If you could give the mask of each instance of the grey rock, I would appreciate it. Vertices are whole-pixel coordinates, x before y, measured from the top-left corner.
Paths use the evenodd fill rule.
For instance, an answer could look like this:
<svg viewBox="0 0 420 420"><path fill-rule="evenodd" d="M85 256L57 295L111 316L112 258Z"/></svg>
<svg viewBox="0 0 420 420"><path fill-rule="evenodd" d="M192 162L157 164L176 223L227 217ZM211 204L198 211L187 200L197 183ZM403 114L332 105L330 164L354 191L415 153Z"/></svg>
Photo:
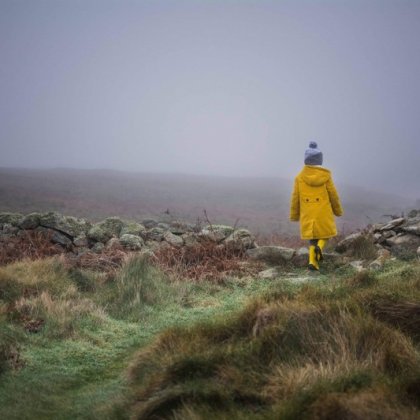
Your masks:
<svg viewBox="0 0 420 420"><path fill-rule="evenodd" d="M189 247L193 247L198 245L199 244L199 240L196 233L186 233L181 236L184 242L185 246Z"/></svg>
<svg viewBox="0 0 420 420"><path fill-rule="evenodd" d="M71 239L64 234L55 230L51 230L51 242L58 244L64 247L69 249L72 245L72 243Z"/></svg>
<svg viewBox="0 0 420 420"><path fill-rule="evenodd" d="M109 217L91 227L87 234L88 238L94 241L99 242L105 243L113 237L119 237L124 224L120 218L116 217Z"/></svg>
<svg viewBox="0 0 420 420"><path fill-rule="evenodd" d="M105 248L108 249L122 249L122 246L119 239L117 238L112 238L105 244Z"/></svg>
<svg viewBox="0 0 420 420"><path fill-rule="evenodd" d="M406 221L406 219L401 217L401 218L394 219L390 222L388 223L380 229L382 231L394 229L396 227L402 224Z"/></svg>
<svg viewBox="0 0 420 420"><path fill-rule="evenodd" d="M363 236L362 232L357 232L350 235L349 235L341 241L336 245L336 251L341 253L345 252L350 249L353 245L359 238Z"/></svg>
<svg viewBox="0 0 420 420"><path fill-rule="evenodd" d="M94 244L94 245L91 249L92 252L99 254L104 250L105 246L102 242L98 242Z"/></svg>
<svg viewBox="0 0 420 420"><path fill-rule="evenodd" d="M384 222L379 224L373 224L371 228L370 229L371 234L373 232L379 232L383 226L385 226Z"/></svg>
<svg viewBox="0 0 420 420"><path fill-rule="evenodd" d="M225 239L224 243L227 247L232 248L238 250L247 249L251 249L255 248L255 238L249 230L241 228L241 229L236 230Z"/></svg>
<svg viewBox="0 0 420 420"><path fill-rule="evenodd" d="M90 249L87 247L77 247L74 252L75 252L78 257L79 257L85 254L90 252Z"/></svg>
<svg viewBox="0 0 420 420"><path fill-rule="evenodd" d="M14 226L10 223L4 223L3 226L3 233L6 234L15 235L19 232L19 228L15 226Z"/></svg>
<svg viewBox="0 0 420 420"><path fill-rule="evenodd" d="M165 232L165 230L159 227L154 227L146 232L146 238L150 240L157 241L161 241L163 240L163 236Z"/></svg>
<svg viewBox="0 0 420 420"><path fill-rule="evenodd" d="M410 223L406 225L401 227L401 230L408 233L414 234L420 236L420 221L413 223L410 222Z"/></svg>
<svg viewBox="0 0 420 420"><path fill-rule="evenodd" d="M166 245L170 246L168 243L164 242L159 242L150 240L146 240L145 243L144 247L148 249L152 252L153 252L157 251L162 243L166 244Z"/></svg>
<svg viewBox="0 0 420 420"><path fill-rule="evenodd" d="M144 219L143 221L142 219L142 224L146 229L150 229L155 227L159 224L158 223L156 220L152 219Z"/></svg>
<svg viewBox="0 0 420 420"><path fill-rule="evenodd" d="M374 234L373 235L373 240L375 244L383 244L386 240L385 236L384 236L380 233L376 233Z"/></svg>
<svg viewBox="0 0 420 420"><path fill-rule="evenodd" d="M170 223L169 230L172 233L176 235L181 235L185 234L189 232L193 232L194 228L194 226L188 223L183 222L179 221L174 221Z"/></svg>
<svg viewBox="0 0 420 420"><path fill-rule="evenodd" d="M360 260L356 260L349 263L349 265L355 269L356 271L360 272L364 270L365 269L364 265L364 261Z"/></svg>
<svg viewBox="0 0 420 420"><path fill-rule="evenodd" d="M198 234L198 238L202 241L209 241L219 243L225 239L225 235L220 231L214 231L206 229L202 229Z"/></svg>
<svg viewBox="0 0 420 420"><path fill-rule="evenodd" d="M168 224L170 223L163 222L159 222L157 226L158 227L164 230L164 231L169 230L170 225Z"/></svg>
<svg viewBox="0 0 420 420"><path fill-rule="evenodd" d="M41 217L41 213L31 213L29 214L24 216L20 223L20 228L25 229L34 229L39 226Z"/></svg>
<svg viewBox="0 0 420 420"><path fill-rule="evenodd" d="M250 249L246 252L249 257L254 260L263 261L269 263L277 263L281 264L292 259L295 254L295 250L294 249L277 246L261 246L261 247Z"/></svg>
<svg viewBox="0 0 420 420"><path fill-rule="evenodd" d="M76 237L73 241L74 245L78 247L88 247L88 239L85 233L81 233L80 235Z"/></svg>
<svg viewBox="0 0 420 420"><path fill-rule="evenodd" d="M223 238L226 238L233 233L234 233L235 229L233 227L225 225L217 224L219 225L207 225L203 230L209 231L212 232L216 232L223 236ZM236 231L244 230L246 229L239 229Z"/></svg>
<svg viewBox="0 0 420 420"><path fill-rule="evenodd" d="M309 256L309 252L308 248L302 247L296 251L292 261L294 266L299 267L304 267L308 265Z"/></svg>
<svg viewBox="0 0 420 420"><path fill-rule="evenodd" d="M374 271L378 271L382 269L384 265L384 263L383 259L379 258L378 258L368 264L368 269Z"/></svg>
<svg viewBox="0 0 420 420"><path fill-rule="evenodd" d="M416 255L417 249L420 245L420 236L415 235L406 233L408 234L401 234L388 239L386 243L390 248L391 252L393 255L402 259L407 259L414 258Z"/></svg>
<svg viewBox="0 0 420 420"><path fill-rule="evenodd" d="M387 260L387 259L391 258L391 254L390 251L384 248L379 248L377 252L377 257L383 259L383 260Z"/></svg>
<svg viewBox="0 0 420 420"><path fill-rule="evenodd" d="M179 247L183 246L184 243L183 238L170 232L171 231L166 231L163 236L164 240L170 244L175 247Z"/></svg>
<svg viewBox="0 0 420 420"><path fill-rule="evenodd" d="M278 277L279 275L279 273L277 269L275 268L270 268L259 272L257 276L262 279L273 279Z"/></svg>
<svg viewBox="0 0 420 420"><path fill-rule="evenodd" d="M129 234L125 234L121 236L119 240L122 246L127 249L134 250L139 250L143 247L144 243L143 239L140 237L135 235Z"/></svg>
<svg viewBox="0 0 420 420"><path fill-rule="evenodd" d="M396 232L393 230L388 230L383 232L383 236L386 240L387 239L391 237L396 236Z"/></svg>
<svg viewBox="0 0 420 420"><path fill-rule="evenodd" d="M55 212L51 212L40 215L39 224L44 227L56 230L72 237L77 237L82 233L86 233L91 226L90 222L86 221L85 219L81 219L70 216L64 216L59 213Z"/></svg>
<svg viewBox="0 0 420 420"><path fill-rule="evenodd" d="M121 236L125 234L130 234L140 236L145 233L146 229L142 224L135 222L125 222L121 230L120 235Z"/></svg>
<svg viewBox="0 0 420 420"><path fill-rule="evenodd" d="M19 213L3 212L1 213L0 214L0 225L5 224L10 224L13 226L19 226L23 218L23 215Z"/></svg>

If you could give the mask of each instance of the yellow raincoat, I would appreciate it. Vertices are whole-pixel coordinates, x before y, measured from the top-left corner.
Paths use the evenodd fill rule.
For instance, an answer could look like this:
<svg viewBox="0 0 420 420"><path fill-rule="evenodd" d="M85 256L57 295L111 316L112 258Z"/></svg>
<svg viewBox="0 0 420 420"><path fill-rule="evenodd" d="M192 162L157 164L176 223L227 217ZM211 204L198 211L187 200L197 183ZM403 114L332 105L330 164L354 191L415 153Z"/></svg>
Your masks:
<svg viewBox="0 0 420 420"><path fill-rule="evenodd" d="M327 239L337 235L337 231L334 216L342 216L343 210L337 192L332 179L331 172L327 169L322 167L316 166L305 165L303 169L295 179L294 188L291 199L290 221L300 221L300 231L302 239Z"/></svg>

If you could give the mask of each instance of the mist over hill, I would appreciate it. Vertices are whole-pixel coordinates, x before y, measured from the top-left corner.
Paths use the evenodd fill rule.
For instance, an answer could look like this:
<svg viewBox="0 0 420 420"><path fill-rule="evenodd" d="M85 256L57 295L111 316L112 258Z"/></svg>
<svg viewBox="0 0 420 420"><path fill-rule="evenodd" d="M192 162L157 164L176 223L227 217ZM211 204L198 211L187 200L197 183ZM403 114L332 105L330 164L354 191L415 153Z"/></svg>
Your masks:
<svg viewBox="0 0 420 420"><path fill-rule="evenodd" d="M212 222L233 224L237 222L240 226L246 226L254 232L265 234L273 233L298 234L298 225L288 221L289 203L293 180L274 178L253 178L198 176L189 175L140 173L105 170L48 169L43 170L0 168L0 211L10 211L26 213L34 211L49 211L54 210L67 214L85 217L95 220L114 215L136 219L151 217L158 218L169 212L171 217L193 221L204 218L204 208ZM365 189L361 187L337 184L337 186L346 214L337 221L339 230L347 231L364 226L368 223L384 220L384 215L399 214L415 205L416 197L412 199Z"/></svg>

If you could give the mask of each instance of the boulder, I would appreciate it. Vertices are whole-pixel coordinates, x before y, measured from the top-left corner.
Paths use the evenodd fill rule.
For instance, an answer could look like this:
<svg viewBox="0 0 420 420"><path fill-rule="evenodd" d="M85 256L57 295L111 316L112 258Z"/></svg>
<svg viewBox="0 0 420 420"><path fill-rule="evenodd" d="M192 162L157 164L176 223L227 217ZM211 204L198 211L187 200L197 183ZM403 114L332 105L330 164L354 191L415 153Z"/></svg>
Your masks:
<svg viewBox="0 0 420 420"><path fill-rule="evenodd" d="M158 223L156 220L152 219L143 219L141 223L146 229L150 229L155 227L159 224Z"/></svg>
<svg viewBox="0 0 420 420"><path fill-rule="evenodd" d="M420 218L418 217L415 218L407 220L407 223L402 226L401 225L401 230L407 233L414 234L420 236Z"/></svg>
<svg viewBox="0 0 420 420"><path fill-rule="evenodd" d="M220 225L208 225L202 230L204 230L221 233L220 234L225 238L226 238L234 232L235 230L234 228L230 226L224 225L218 224ZM237 231L241 230L242 229L238 229Z"/></svg>
<svg viewBox="0 0 420 420"><path fill-rule="evenodd" d="M122 246L119 239L117 238L112 238L105 244L105 248L107 249L111 249L113 250L118 249L122 249Z"/></svg>
<svg viewBox="0 0 420 420"><path fill-rule="evenodd" d="M361 271L365 270L364 263L364 261L362 260L357 260L349 263L350 266L354 268L357 272L361 272Z"/></svg>
<svg viewBox="0 0 420 420"><path fill-rule="evenodd" d="M14 226L10 223L5 223L3 224L3 228L2 230L4 234L16 235L19 231L19 228L15 226Z"/></svg>
<svg viewBox="0 0 420 420"><path fill-rule="evenodd" d="M185 246L189 247L193 247L199 244L199 240L196 233L186 233L182 235L181 236L184 242Z"/></svg>
<svg viewBox="0 0 420 420"><path fill-rule="evenodd" d="M119 240L122 246L127 249L134 250L139 250L143 247L144 243L143 239L140 237L135 235L129 234L125 234L121 236Z"/></svg>
<svg viewBox="0 0 420 420"><path fill-rule="evenodd" d="M37 228L40 224L41 214L39 213L31 213L29 214L24 216L19 225L20 229L33 229Z"/></svg>
<svg viewBox="0 0 420 420"><path fill-rule="evenodd" d="M336 251L342 253L347 251L352 248L352 247L358 239L362 237L364 233L358 232L351 234L339 242L336 246Z"/></svg>
<svg viewBox="0 0 420 420"><path fill-rule="evenodd" d="M55 230L49 229L51 236L51 242L58 244L68 249L72 247L72 242L70 238L64 234Z"/></svg>
<svg viewBox="0 0 420 420"><path fill-rule="evenodd" d="M382 227L381 226L380 231L382 231L391 230L404 223L406 220L406 219L402 217L400 218L393 219L393 220Z"/></svg>
<svg viewBox="0 0 420 420"><path fill-rule="evenodd" d="M223 241L226 237L224 233L222 231L212 230L204 228L199 232L198 237L199 237L201 241L209 241L219 243Z"/></svg>
<svg viewBox="0 0 420 420"><path fill-rule="evenodd" d="M76 237L83 233L87 232L91 226L90 222L88 222L84 219L80 219L70 216L64 216L59 213L55 212L50 212L41 215L39 222L40 226L52 229L58 231L67 235L71 237Z"/></svg>
<svg viewBox="0 0 420 420"><path fill-rule="evenodd" d="M87 234L88 238L94 241L99 242L105 243L113 237L119 237L124 224L120 218L116 217L109 217L102 221L93 225Z"/></svg>
<svg viewBox="0 0 420 420"><path fill-rule="evenodd" d="M400 234L391 238L387 239L386 244L390 247L391 253L397 257L404 259L415 258L417 251L417 249L420 245L420 236L415 235L406 233L408 234Z"/></svg>
<svg viewBox="0 0 420 420"><path fill-rule="evenodd" d="M159 242L163 240L163 236L165 232L165 230L161 228L156 226L157 227L152 228L146 232L146 238L150 240L157 241Z"/></svg>
<svg viewBox="0 0 420 420"><path fill-rule="evenodd" d="M308 265L309 257L309 252L308 248L302 247L298 249L293 257L293 261L292 259L293 264L297 267L305 267Z"/></svg>
<svg viewBox="0 0 420 420"><path fill-rule="evenodd" d="M13 226L19 226L23 218L23 215L18 213L5 212L1 212L3 213L0 213L0 225L5 224L10 224Z"/></svg>
<svg viewBox="0 0 420 420"><path fill-rule="evenodd" d="M99 254L104 250L105 246L102 242L98 242L94 244L94 245L91 249L92 252Z"/></svg>
<svg viewBox="0 0 420 420"><path fill-rule="evenodd" d="M251 249L255 248L255 237L251 234L249 230L241 228L236 230L225 239L224 242L225 246L237 250Z"/></svg>
<svg viewBox="0 0 420 420"><path fill-rule="evenodd" d="M78 247L88 247L88 239L85 233L82 233L76 237L73 241L73 244Z"/></svg>
<svg viewBox="0 0 420 420"><path fill-rule="evenodd" d="M157 226L158 227L164 230L164 231L169 230L169 223L163 222L159 222Z"/></svg>
<svg viewBox="0 0 420 420"><path fill-rule="evenodd" d="M279 273L277 269L275 268L269 268L258 273L257 277L263 279L273 279L278 277L279 275Z"/></svg>
<svg viewBox="0 0 420 420"><path fill-rule="evenodd" d="M295 254L295 250L294 249L277 246L260 246L260 247L248 250L247 254L250 258L254 260L261 261L274 264L281 264L287 261L291 261Z"/></svg>
<svg viewBox="0 0 420 420"><path fill-rule="evenodd" d="M135 222L125 222L120 232L120 236L124 235L125 234L130 234L140 236L145 233L146 229L142 224Z"/></svg>
<svg viewBox="0 0 420 420"><path fill-rule="evenodd" d="M177 235L176 235L169 231L166 231L163 236L163 239L170 244L175 247L179 247L183 246L184 243L183 238Z"/></svg>
<svg viewBox="0 0 420 420"><path fill-rule="evenodd" d="M176 235L181 235L185 234L189 232L193 232L195 227L191 224L179 221L174 221L170 223L169 230L172 233Z"/></svg>
<svg viewBox="0 0 420 420"><path fill-rule="evenodd" d="M382 237L383 235L383 238L387 239L391 237L395 236L398 234L393 230L386 230L388 231L384 231Z"/></svg>

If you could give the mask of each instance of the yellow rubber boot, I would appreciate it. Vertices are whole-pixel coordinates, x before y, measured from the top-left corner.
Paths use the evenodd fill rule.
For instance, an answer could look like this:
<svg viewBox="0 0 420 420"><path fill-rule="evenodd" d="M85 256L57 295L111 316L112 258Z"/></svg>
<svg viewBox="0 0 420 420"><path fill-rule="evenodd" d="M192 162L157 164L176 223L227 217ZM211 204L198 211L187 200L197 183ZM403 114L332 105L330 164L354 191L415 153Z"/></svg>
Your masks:
<svg viewBox="0 0 420 420"><path fill-rule="evenodd" d="M311 245L309 248L309 263L308 268L311 270L319 270L319 265L316 256L315 246Z"/></svg>
<svg viewBox="0 0 420 420"><path fill-rule="evenodd" d="M323 256L322 252L324 248L328 241L328 239L320 239L319 241L318 239L317 245L315 249L316 254L316 258L318 262L323 260Z"/></svg>

